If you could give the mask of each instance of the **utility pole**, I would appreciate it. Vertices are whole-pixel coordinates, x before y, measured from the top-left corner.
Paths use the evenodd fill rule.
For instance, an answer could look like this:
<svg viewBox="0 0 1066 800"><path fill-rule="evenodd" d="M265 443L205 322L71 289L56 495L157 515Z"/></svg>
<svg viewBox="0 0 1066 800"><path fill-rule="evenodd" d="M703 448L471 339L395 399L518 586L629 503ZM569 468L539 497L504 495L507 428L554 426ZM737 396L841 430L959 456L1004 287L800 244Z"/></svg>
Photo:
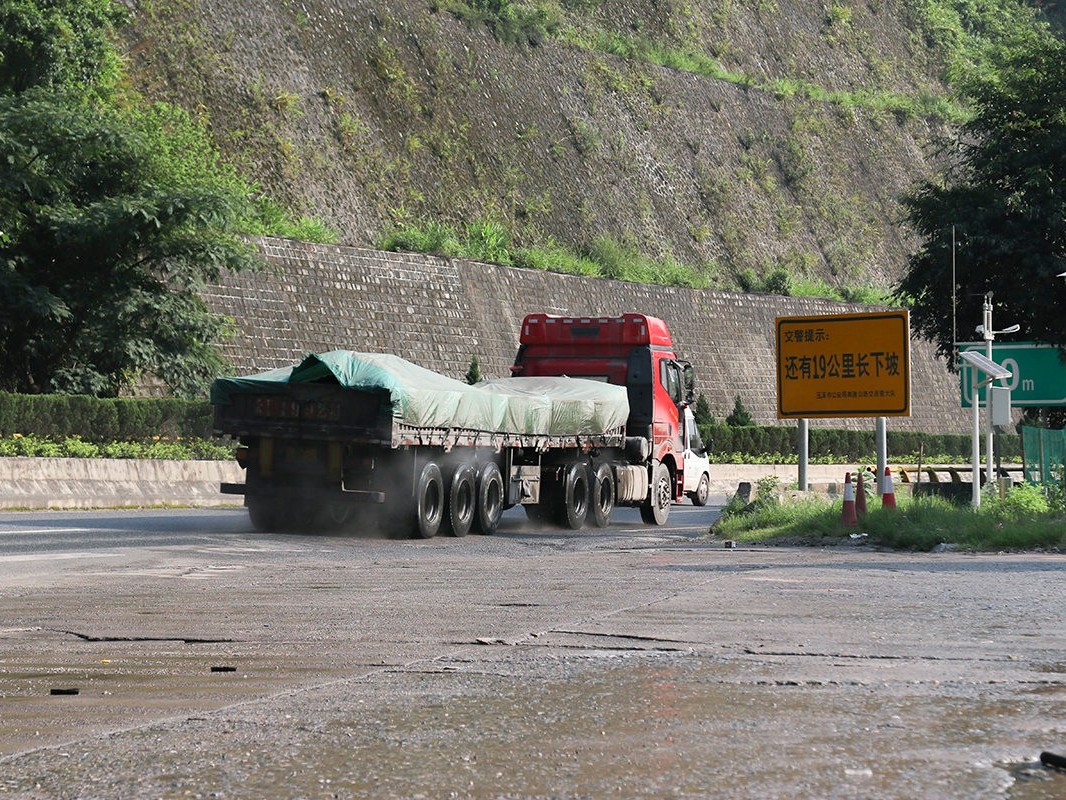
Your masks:
<svg viewBox="0 0 1066 800"><path fill-rule="evenodd" d="M1020 331L1020 326L1015 324L999 331L994 330L992 323L992 300L993 294L990 290L984 295L983 314L983 324L978 328L978 332L982 334L985 344L985 354L988 361L992 363L993 344L996 334L1011 334ZM992 485L995 481L993 447L992 392L992 384L998 379L992 378L985 383L986 412L987 416L986 433L986 451L987 457L986 484ZM975 375L974 396L973 401L976 407L978 395ZM977 430L976 415L975 413L975 436Z"/></svg>
<svg viewBox="0 0 1066 800"><path fill-rule="evenodd" d="M993 381L989 381L986 386L985 394L986 398L986 414L987 420L985 438L985 448L987 460L986 479L985 484L990 485L994 483L993 434L991 400L992 385ZM986 357L992 362L993 348L993 343L995 332L992 326L992 300L993 292L985 293L983 309L983 336L986 347Z"/></svg>

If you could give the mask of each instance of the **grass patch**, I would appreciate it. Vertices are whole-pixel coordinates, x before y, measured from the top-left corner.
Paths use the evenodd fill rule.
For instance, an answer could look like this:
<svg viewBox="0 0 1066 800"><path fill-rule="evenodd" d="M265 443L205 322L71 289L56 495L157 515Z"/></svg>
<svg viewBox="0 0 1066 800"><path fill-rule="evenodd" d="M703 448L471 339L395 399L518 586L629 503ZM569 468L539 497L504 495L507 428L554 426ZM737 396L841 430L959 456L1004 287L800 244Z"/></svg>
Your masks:
<svg viewBox="0 0 1066 800"><path fill-rule="evenodd" d="M573 249L551 238L525 246L516 244L508 228L495 220L480 219L463 225L450 225L439 221L411 222L400 224L381 235L375 245L381 250L397 252L413 252L491 262L514 267L540 269L569 274L619 280L636 283L755 293L768 293L799 296L816 296L849 302L873 304L886 303L886 298L871 287L832 287L827 284L801 280L794 281L785 269L777 269L763 278L751 270L743 271L736 276L736 284L716 285L711 281L720 273L714 262L697 265L685 264L670 254L656 258L642 254L634 244L600 235L584 248Z"/></svg>
<svg viewBox="0 0 1066 800"><path fill-rule="evenodd" d="M818 102L830 103L845 109L858 108L891 113L902 119L916 117L959 123L967 119L966 111L950 98L923 91L912 94L884 91L832 92L817 84L790 77L777 78L770 81L760 81L742 72L727 69L716 59L696 50L669 46L665 43L642 37L630 37L600 30L581 35L571 29L562 37L573 46L702 76L770 93L779 98L799 97ZM839 4L833 8L848 8Z"/></svg>
<svg viewBox="0 0 1066 800"><path fill-rule="evenodd" d="M571 274L621 280L636 283L647 283L695 288L707 288L709 283L704 271L684 264L669 255L657 259L644 256L632 245L607 237L597 237L587 248L573 250L551 239L529 246L516 246L509 231L501 224L492 220L477 220L462 226L452 226L434 221L422 224L404 224L388 232L379 239L378 246L381 250L418 252L492 262L515 267L542 269Z"/></svg>
<svg viewBox="0 0 1066 800"><path fill-rule="evenodd" d="M848 528L841 525L842 501L818 497L807 497L794 501L780 499L776 493L761 486L755 500L746 506L733 500L712 530L715 535L740 541L798 543L822 546L848 542L850 535L859 532L866 534L866 543L894 549L928 551L944 543L968 551L1055 549L1066 548L1066 511L1061 492L1053 490L1048 494L1039 486L1023 483L1010 490L1003 499L990 495L983 497L981 508L959 507L937 497L912 498L897 494L898 508L877 507L877 499L872 499L870 511L860 519L859 528Z"/></svg>
<svg viewBox="0 0 1066 800"><path fill-rule="evenodd" d="M763 82L743 72L726 68L721 61L693 47L675 45L647 36L630 36L596 27L591 28L566 24L565 7L553 2L517 2L513 0L434 0L430 7L435 11L447 11L468 23L487 25L502 43L535 45L550 39L557 39L584 50L604 53L627 59L685 72L771 93L780 98L800 97L819 102L828 102L846 109L858 107L880 112L891 112L900 118L921 117L956 123L966 120L966 112L950 98L921 91L912 94L884 91L831 92L816 84L789 76ZM846 34L851 28L852 9L847 3L835 2L826 7L827 36L831 41ZM940 42L953 63L963 61L957 42ZM958 40L969 42L972 38L957 20L953 29ZM935 22L926 22L924 28L939 28ZM925 23L928 11L919 16ZM971 59L978 56L966 51Z"/></svg>

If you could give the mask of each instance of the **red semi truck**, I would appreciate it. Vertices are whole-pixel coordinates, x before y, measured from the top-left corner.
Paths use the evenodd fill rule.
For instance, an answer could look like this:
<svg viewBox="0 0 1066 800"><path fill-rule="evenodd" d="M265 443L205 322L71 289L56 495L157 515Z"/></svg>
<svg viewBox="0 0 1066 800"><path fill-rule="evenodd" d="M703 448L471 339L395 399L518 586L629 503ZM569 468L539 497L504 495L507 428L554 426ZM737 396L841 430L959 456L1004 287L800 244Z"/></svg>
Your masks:
<svg viewBox="0 0 1066 800"><path fill-rule="evenodd" d="M243 494L254 526L266 530L293 527L339 527L368 512L395 535L428 538L442 531L461 536L472 530L494 533L504 509L521 504L531 518L573 528L608 525L614 506L637 506L647 524L665 524L672 504L684 494L685 407L693 401L694 377L690 364L677 359L665 322L643 314L585 318L532 314L524 319L512 378L486 381L471 387L392 356L341 351L308 357L299 365L245 378L221 378L212 386L216 433L239 439L238 460L246 470L245 484L222 484L223 493Z"/></svg>

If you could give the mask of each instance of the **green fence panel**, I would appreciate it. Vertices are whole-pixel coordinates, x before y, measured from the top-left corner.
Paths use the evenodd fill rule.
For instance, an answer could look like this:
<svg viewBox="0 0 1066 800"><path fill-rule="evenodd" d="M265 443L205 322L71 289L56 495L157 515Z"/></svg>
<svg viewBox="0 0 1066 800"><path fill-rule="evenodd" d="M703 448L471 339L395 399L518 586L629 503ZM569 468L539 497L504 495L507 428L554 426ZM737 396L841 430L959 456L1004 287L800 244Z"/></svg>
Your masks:
<svg viewBox="0 0 1066 800"><path fill-rule="evenodd" d="M1066 430L1055 430L1022 426L1022 432L1025 479L1029 482L1046 485L1061 484L1066 476Z"/></svg>

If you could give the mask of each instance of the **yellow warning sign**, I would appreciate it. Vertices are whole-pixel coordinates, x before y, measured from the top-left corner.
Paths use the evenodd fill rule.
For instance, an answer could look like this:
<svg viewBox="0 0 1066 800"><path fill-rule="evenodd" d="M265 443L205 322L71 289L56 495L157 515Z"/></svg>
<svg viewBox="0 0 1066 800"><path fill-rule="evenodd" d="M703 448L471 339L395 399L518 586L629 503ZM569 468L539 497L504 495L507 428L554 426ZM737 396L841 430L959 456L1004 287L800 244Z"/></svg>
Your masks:
<svg viewBox="0 0 1066 800"><path fill-rule="evenodd" d="M884 312L776 318L776 331L778 418L795 418L891 416L910 416L910 383L909 316L906 310Z"/></svg>

